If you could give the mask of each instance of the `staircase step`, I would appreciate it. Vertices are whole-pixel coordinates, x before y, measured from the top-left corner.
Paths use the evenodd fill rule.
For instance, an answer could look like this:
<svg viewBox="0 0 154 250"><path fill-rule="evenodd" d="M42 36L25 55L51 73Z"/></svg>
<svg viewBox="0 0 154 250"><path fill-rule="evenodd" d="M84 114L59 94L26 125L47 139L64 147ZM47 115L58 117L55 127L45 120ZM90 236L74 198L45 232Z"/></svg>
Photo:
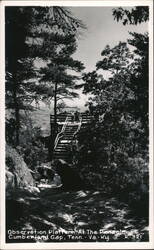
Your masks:
<svg viewBox="0 0 154 250"><path fill-rule="evenodd" d="M67 160L68 158L69 157L64 157L54 156L53 159L59 159L57 160L62 159Z"/></svg>
<svg viewBox="0 0 154 250"><path fill-rule="evenodd" d="M63 138L68 138L72 139L73 137L73 135L64 135L62 139L66 140Z"/></svg>
<svg viewBox="0 0 154 250"><path fill-rule="evenodd" d="M61 149L62 149L66 147L66 144L62 145L60 145L58 144L56 148Z"/></svg>
<svg viewBox="0 0 154 250"><path fill-rule="evenodd" d="M60 143L61 145L64 144L69 144L70 142L70 140L68 140L62 139L58 144Z"/></svg>
<svg viewBox="0 0 154 250"><path fill-rule="evenodd" d="M76 131L72 132L65 132L64 135L72 135L76 133Z"/></svg>
<svg viewBox="0 0 154 250"><path fill-rule="evenodd" d="M67 154L68 151L63 151L65 152L59 151L54 151L54 154L64 155Z"/></svg>
<svg viewBox="0 0 154 250"><path fill-rule="evenodd" d="M69 156L66 154L54 154L54 157L60 158L64 158L65 156L65 158Z"/></svg>
<svg viewBox="0 0 154 250"><path fill-rule="evenodd" d="M68 143L69 145L71 141L70 140L65 143L61 143L56 146L60 146L64 147L68 145Z"/></svg>
<svg viewBox="0 0 154 250"><path fill-rule="evenodd" d="M62 138L67 137L72 137L74 135L72 134L64 134Z"/></svg>
<svg viewBox="0 0 154 250"><path fill-rule="evenodd" d="M72 129L77 128L78 125L70 123L71 124L67 124L66 129L69 129L67 128Z"/></svg>
<svg viewBox="0 0 154 250"><path fill-rule="evenodd" d="M68 130L66 129L70 130L73 130L77 128L79 126L74 125L76 126L69 126L71 125L68 126L64 129Z"/></svg>
<svg viewBox="0 0 154 250"><path fill-rule="evenodd" d="M54 156L59 157L64 157L69 155L67 154L54 154Z"/></svg>
<svg viewBox="0 0 154 250"><path fill-rule="evenodd" d="M77 128L73 129L66 129L65 132L73 132L77 130Z"/></svg>
<svg viewBox="0 0 154 250"><path fill-rule="evenodd" d="M64 131L74 131L78 128L69 128L71 129L67 129Z"/></svg>
<svg viewBox="0 0 154 250"><path fill-rule="evenodd" d="M58 158L59 156L59 158L68 157L68 155L66 154L53 154L55 155L53 156Z"/></svg>
<svg viewBox="0 0 154 250"><path fill-rule="evenodd" d="M76 132L70 133L72 132L65 132L64 135L72 135Z"/></svg>
<svg viewBox="0 0 154 250"><path fill-rule="evenodd" d="M67 153L67 150L64 150L64 151L60 149L61 150L56 150L56 148L54 152L59 153Z"/></svg>
<svg viewBox="0 0 154 250"><path fill-rule="evenodd" d="M72 117L72 115L64 114L65 115L61 114L63 115L59 115L59 122L60 120L64 122L66 119L66 117L68 117L67 119L68 123L65 128L65 131L64 131L62 136L58 142L56 149L54 151L53 158L58 159L67 159L68 157L69 156L67 147L70 145L74 135L77 131L79 124L79 122L73 122ZM80 115L82 119L83 125L87 124L88 125L93 118L93 116L83 113L80 114Z"/></svg>
<svg viewBox="0 0 154 250"><path fill-rule="evenodd" d="M70 140L66 139L64 139L64 136L60 143L61 144L66 144L70 143Z"/></svg>
<svg viewBox="0 0 154 250"><path fill-rule="evenodd" d="M56 149L62 149L66 148L67 145L65 143L63 146L59 145L57 145Z"/></svg>
<svg viewBox="0 0 154 250"><path fill-rule="evenodd" d="M67 125L65 129L75 129L79 126L78 125L74 125L70 124L72 125Z"/></svg>
<svg viewBox="0 0 154 250"><path fill-rule="evenodd" d="M65 149L58 149L56 148L54 152L59 152L57 153L61 152L66 153L67 151L67 149L63 148Z"/></svg>
<svg viewBox="0 0 154 250"><path fill-rule="evenodd" d="M62 139L65 140L71 140L73 137L73 135L64 135Z"/></svg>
<svg viewBox="0 0 154 250"><path fill-rule="evenodd" d="M74 125L76 126L68 126L64 129L67 130L73 130L77 129L78 126Z"/></svg>
<svg viewBox="0 0 154 250"><path fill-rule="evenodd" d="M63 139L71 141L72 139L73 138L69 136L68 138L67 136L63 138Z"/></svg>

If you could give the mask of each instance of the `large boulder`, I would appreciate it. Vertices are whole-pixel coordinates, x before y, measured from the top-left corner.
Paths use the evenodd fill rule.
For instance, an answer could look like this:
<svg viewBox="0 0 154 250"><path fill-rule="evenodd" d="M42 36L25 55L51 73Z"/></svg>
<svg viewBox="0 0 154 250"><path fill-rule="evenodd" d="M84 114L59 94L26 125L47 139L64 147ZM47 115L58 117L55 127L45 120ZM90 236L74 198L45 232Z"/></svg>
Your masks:
<svg viewBox="0 0 154 250"><path fill-rule="evenodd" d="M6 145L6 188L23 188L29 186L33 186L34 184L34 180L29 168L27 166L22 157L15 149L8 145Z"/></svg>

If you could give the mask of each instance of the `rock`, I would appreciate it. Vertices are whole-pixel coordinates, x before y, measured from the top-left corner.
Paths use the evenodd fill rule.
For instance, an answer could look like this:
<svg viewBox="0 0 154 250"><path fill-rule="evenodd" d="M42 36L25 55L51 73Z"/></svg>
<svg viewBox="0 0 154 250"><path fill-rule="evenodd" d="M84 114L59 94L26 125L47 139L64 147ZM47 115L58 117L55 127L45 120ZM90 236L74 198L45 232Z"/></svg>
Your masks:
<svg viewBox="0 0 154 250"><path fill-rule="evenodd" d="M9 172L11 171L6 170L5 174L6 178L6 186L7 188L11 188L15 185L14 181L14 177L13 173Z"/></svg>
<svg viewBox="0 0 154 250"><path fill-rule="evenodd" d="M32 186L27 186L29 187L25 187L24 189L29 191L31 193L35 194L40 193L40 191L38 187Z"/></svg>
<svg viewBox="0 0 154 250"><path fill-rule="evenodd" d="M37 172L40 176L40 179L45 179L49 181L50 182L52 182L55 174L55 170L54 172L51 166L51 162L46 162L48 163L43 163L39 166L37 168Z"/></svg>
<svg viewBox="0 0 154 250"><path fill-rule="evenodd" d="M69 164L65 163L66 162L62 163L61 161L57 161L59 162L56 162L56 171L58 174L60 176L64 191L65 190L80 190L84 188L84 183L83 181L76 170L72 168Z"/></svg>
<svg viewBox="0 0 154 250"><path fill-rule="evenodd" d="M29 186L34 186L34 180L32 175L26 164L23 159L15 149L8 145L6 145L6 187L9 188L15 188L20 187L18 188Z"/></svg>
<svg viewBox="0 0 154 250"><path fill-rule="evenodd" d="M60 176L56 173L55 174L53 180L51 184L57 187L61 186L62 185Z"/></svg>

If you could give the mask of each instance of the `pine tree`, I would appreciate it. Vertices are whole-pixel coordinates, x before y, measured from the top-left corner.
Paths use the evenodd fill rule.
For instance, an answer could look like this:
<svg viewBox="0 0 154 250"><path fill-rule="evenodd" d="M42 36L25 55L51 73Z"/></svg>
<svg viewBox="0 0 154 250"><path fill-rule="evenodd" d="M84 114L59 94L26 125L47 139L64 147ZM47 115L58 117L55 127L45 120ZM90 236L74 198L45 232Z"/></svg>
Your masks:
<svg viewBox="0 0 154 250"><path fill-rule="evenodd" d="M53 46L54 41L59 33L63 34L66 32L72 34L77 34L77 29L83 27L81 22L73 17L69 11L65 8L54 6L56 7L6 7L5 11L6 23L5 41L6 53L5 52L6 60L6 108L13 110L16 137L15 144L18 145L19 143L20 114L20 109L30 108L30 103L38 97L41 99L41 90L43 94L46 92L45 85L39 86L38 87L37 80L33 81L34 77L37 78L37 71L34 66L34 62L37 58L41 59L45 59L47 55L52 55L55 46L44 47L44 41L47 37Z"/></svg>
<svg viewBox="0 0 154 250"><path fill-rule="evenodd" d="M47 57L48 63L42 68L41 69L40 74L42 75L41 80L41 82L46 82L46 84L49 88L50 94L52 99L54 103L54 129L53 131L56 135L57 116L57 112L58 102L64 99L76 98L78 95L74 90L74 89L76 85L76 81L80 78L78 77L77 72L81 72L84 68L83 64L79 61L75 60L72 58L72 54L76 51L76 46L77 48L75 36L71 34L72 35L62 35L56 36L59 38L58 42L55 46L55 48L54 52L51 57ZM50 46L49 41L48 39L46 42L46 46ZM76 73L75 75L70 72L75 71Z"/></svg>

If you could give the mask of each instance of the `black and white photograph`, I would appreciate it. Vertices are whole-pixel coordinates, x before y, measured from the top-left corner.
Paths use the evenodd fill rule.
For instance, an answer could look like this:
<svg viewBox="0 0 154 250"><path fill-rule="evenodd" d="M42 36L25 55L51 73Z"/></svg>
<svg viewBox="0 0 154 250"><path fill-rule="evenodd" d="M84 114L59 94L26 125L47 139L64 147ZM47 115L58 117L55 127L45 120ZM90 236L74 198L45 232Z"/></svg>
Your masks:
<svg viewBox="0 0 154 250"><path fill-rule="evenodd" d="M146 245L148 249L154 248L152 235L153 219L153 164L151 155L153 134L151 125L153 121L152 112L153 108L152 95L152 37L152 0L139 1L104 1L104 3L92 1L53 1L26 1L2 1L4 44L4 85L4 140L2 149L4 160L2 176L3 182L3 241L3 249L12 249L25 247L48 249L64 248L103 249L120 248L114 243L119 243L122 248L139 249Z"/></svg>

